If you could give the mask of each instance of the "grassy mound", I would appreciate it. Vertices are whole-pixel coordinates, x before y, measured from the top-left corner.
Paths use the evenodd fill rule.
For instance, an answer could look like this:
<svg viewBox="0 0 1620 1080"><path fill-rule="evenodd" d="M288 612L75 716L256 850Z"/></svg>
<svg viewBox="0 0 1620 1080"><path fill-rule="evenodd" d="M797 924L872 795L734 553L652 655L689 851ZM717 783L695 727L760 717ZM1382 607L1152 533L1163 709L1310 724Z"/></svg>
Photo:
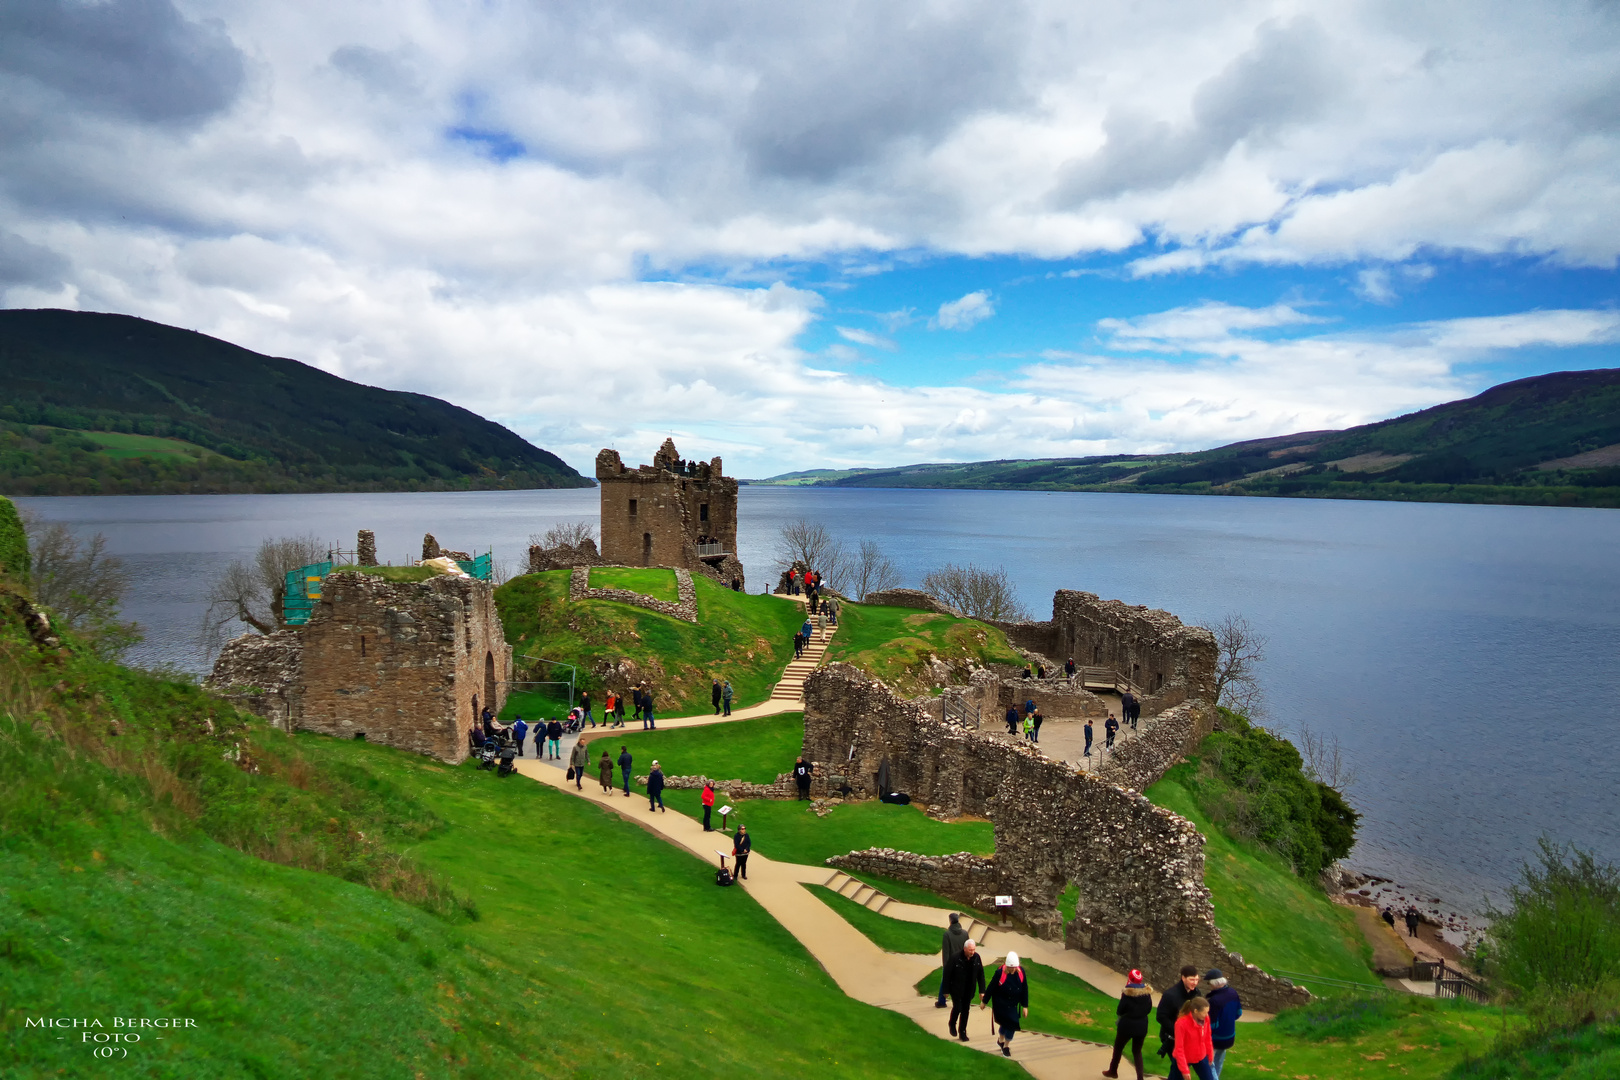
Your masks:
<svg viewBox="0 0 1620 1080"><path fill-rule="evenodd" d="M846 604L839 612L840 627L828 650L827 660L847 662L886 682L899 693L912 696L928 692L933 686L929 668L929 659L937 657L965 677L969 664L985 665L993 663L1022 664L1024 659L1009 645L1003 633L997 628L972 620L909 608Z"/></svg>
<svg viewBox="0 0 1620 1080"><path fill-rule="evenodd" d="M609 688L603 674L615 668L652 681L658 714L671 716L710 712L711 678L732 681L736 709L766 700L792 654L792 636L803 619L803 607L783 598L734 592L699 574L693 577L700 622L695 625L634 606L608 601L568 599L569 570L517 577L496 590L497 604L520 670L531 666L525 655L578 665L578 687L590 690L598 709L605 689L627 690L624 679ZM508 709L528 716L557 714L556 693L515 697Z"/></svg>
<svg viewBox="0 0 1620 1080"><path fill-rule="evenodd" d="M1382 985L1369 966L1370 952L1350 910L1332 902L1312 884L1299 878L1282 858L1259 845L1233 839L1208 819L1186 787L1195 766L1183 763L1146 791L1149 800L1192 821L1206 837L1205 882L1212 892L1217 925L1228 948L1268 971L1285 971L1373 985ZM1308 977L1293 980L1310 988Z"/></svg>
<svg viewBox="0 0 1620 1080"><path fill-rule="evenodd" d="M1574 1031L1561 1031L1536 1039L1509 1039L1489 1053L1464 1062L1445 1075L1450 1080L1604 1080L1620 1075L1620 1024L1588 1024Z"/></svg>
<svg viewBox="0 0 1620 1080"><path fill-rule="evenodd" d="M643 594L653 598L670 602L678 602L678 588L674 572L666 568L642 568L600 567L591 569L589 573L589 584L591 588L621 589Z"/></svg>

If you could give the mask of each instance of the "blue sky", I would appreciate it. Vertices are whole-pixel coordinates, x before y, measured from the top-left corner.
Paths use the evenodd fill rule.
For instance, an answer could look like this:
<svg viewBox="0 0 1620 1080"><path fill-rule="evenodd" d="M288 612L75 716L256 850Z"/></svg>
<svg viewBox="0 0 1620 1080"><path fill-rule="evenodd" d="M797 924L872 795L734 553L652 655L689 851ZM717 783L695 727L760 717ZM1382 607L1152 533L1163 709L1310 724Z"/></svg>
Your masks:
<svg viewBox="0 0 1620 1080"><path fill-rule="evenodd" d="M746 477L811 467L1194 449L1247 438L1379 420L1542 371L1620 364L1620 6L1579 1L1404 5L1380 2L959 0L929 5L831 0L815 5L585 0L262 5L244 0L32 0L0 13L0 305L125 312L195 329L368 383L438 395L498 420L585 471L603 445L644 461L665 437Z"/></svg>

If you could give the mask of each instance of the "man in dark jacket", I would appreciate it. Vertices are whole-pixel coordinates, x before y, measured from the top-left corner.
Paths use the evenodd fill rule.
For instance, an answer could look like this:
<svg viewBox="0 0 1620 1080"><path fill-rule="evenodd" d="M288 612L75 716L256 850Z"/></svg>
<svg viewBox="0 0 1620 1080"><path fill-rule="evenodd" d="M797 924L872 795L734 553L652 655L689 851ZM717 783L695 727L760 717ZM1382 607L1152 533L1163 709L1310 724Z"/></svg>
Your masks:
<svg viewBox="0 0 1620 1080"><path fill-rule="evenodd" d="M1173 1058L1175 1024L1183 1004L1190 998L1201 996L1198 989L1199 973L1195 966L1186 965L1181 968L1179 981L1164 992L1157 1008L1156 1017L1160 1031L1160 1056L1171 1056L1170 1074L1171 1080L1177 1080L1182 1076Z"/></svg>
<svg viewBox="0 0 1620 1080"><path fill-rule="evenodd" d="M528 726L519 714L512 725L515 739L516 751L516 756L523 757L523 745L526 738Z"/></svg>
<svg viewBox="0 0 1620 1080"><path fill-rule="evenodd" d="M809 790L812 771L812 766L799 756L791 772L795 781L800 799L807 799L809 795Z"/></svg>
<svg viewBox="0 0 1620 1080"><path fill-rule="evenodd" d="M712 679L711 697L714 715L720 715L721 711L721 707L722 689L718 678Z"/></svg>
<svg viewBox="0 0 1620 1080"><path fill-rule="evenodd" d="M982 960L977 954L976 945L970 937L964 941L961 951L946 963L942 983L949 993L952 1007L948 1024L951 1034L961 1041L968 1041L967 1024L971 1006L976 997L983 995L986 987Z"/></svg>
<svg viewBox="0 0 1620 1080"><path fill-rule="evenodd" d="M1153 1009L1151 989L1146 985L1140 970L1133 970L1129 973L1127 985L1116 1008L1116 1036L1111 1063L1102 1075L1117 1080L1119 1063L1127 1042L1131 1045L1132 1061L1135 1068L1137 1080L1146 1080L1142 1052L1144 1040L1148 1032L1148 1021Z"/></svg>
<svg viewBox="0 0 1620 1080"><path fill-rule="evenodd" d="M1129 723L1134 731L1137 727L1137 723L1140 713L1140 705L1132 692L1127 690L1122 697L1122 711L1124 720Z"/></svg>
<svg viewBox="0 0 1620 1080"><path fill-rule="evenodd" d="M945 1008L949 980L948 974L951 962L964 949L964 944L970 940L968 933L960 924L960 913L952 912L949 917L948 925L942 936L942 966L947 974L942 975L942 980L935 1008ZM955 1024L953 1020L951 1033L955 1034Z"/></svg>
<svg viewBox="0 0 1620 1080"><path fill-rule="evenodd" d="M1408 930L1409 937L1416 937L1420 919L1419 913L1415 907L1409 906L1405 914L1405 923Z"/></svg>
<svg viewBox="0 0 1620 1080"><path fill-rule="evenodd" d="M1211 1071L1217 1080L1222 1069L1226 1053L1235 1044L1237 1020L1243 1012L1238 992L1231 987L1220 969L1212 969L1205 974L1205 979L1212 988L1208 996L1210 1015L1211 1034L1214 1050Z"/></svg>
<svg viewBox="0 0 1620 1080"><path fill-rule="evenodd" d="M554 760L560 758L560 741L564 733L562 723L554 716L546 725L546 737L549 744L548 748L550 755Z"/></svg>
<svg viewBox="0 0 1620 1080"><path fill-rule="evenodd" d="M1116 736L1120 726L1119 721L1110 713L1105 722L1105 748L1113 748Z"/></svg>
<svg viewBox="0 0 1620 1080"><path fill-rule="evenodd" d="M1019 715L1016 705L1009 705L1004 719L1010 733L1015 735L1018 733Z"/></svg>
<svg viewBox="0 0 1620 1080"><path fill-rule="evenodd" d="M654 713L654 696L650 687L643 692L643 706L644 730L656 730L656 721Z"/></svg>
<svg viewBox="0 0 1620 1080"><path fill-rule="evenodd" d="M617 762L620 768L623 782L623 793L628 798L630 794L630 780L633 758L626 746L621 746L621 753L618 757Z"/></svg>
<svg viewBox="0 0 1620 1080"><path fill-rule="evenodd" d="M664 807L661 793L664 788L664 776L661 770L659 761L655 760L652 764L647 783L647 791L649 798L649 811L656 809L662 812L667 812Z"/></svg>
<svg viewBox="0 0 1620 1080"><path fill-rule="evenodd" d="M739 824L734 839L734 849L733 854L737 871L737 879L747 880L747 862L751 849L751 838L747 832L745 825Z"/></svg>

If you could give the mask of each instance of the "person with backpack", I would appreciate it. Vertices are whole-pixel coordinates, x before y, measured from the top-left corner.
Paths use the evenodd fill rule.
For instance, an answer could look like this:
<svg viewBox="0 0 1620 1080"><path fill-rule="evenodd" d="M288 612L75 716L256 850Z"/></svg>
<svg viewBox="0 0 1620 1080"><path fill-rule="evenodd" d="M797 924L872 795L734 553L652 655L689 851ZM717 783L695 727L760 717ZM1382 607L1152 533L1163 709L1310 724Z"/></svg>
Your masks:
<svg viewBox="0 0 1620 1080"><path fill-rule="evenodd" d="M1205 974L1205 979L1212 988L1208 998L1210 1017L1210 1032L1213 1048L1213 1055L1211 1071L1214 1080L1219 1080L1227 1051L1235 1044L1237 1021L1243 1013L1240 998L1237 991L1231 987L1220 969L1212 969Z"/></svg>
<svg viewBox="0 0 1620 1080"><path fill-rule="evenodd" d="M621 753L617 760L623 778L623 792L626 797L630 797L630 781L633 758L629 751L627 746L621 746Z"/></svg>
<svg viewBox="0 0 1620 1080"><path fill-rule="evenodd" d="M588 744L581 738L576 743L571 752L570 765L573 770L577 790L582 790L583 775L589 766L590 757Z"/></svg>
<svg viewBox="0 0 1620 1080"><path fill-rule="evenodd" d="M715 792L711 782L705 779L704 787L701 796L701 801L703 808L703 832L712 832L711 817L715 799Z"/></svg>
<svg viewBox="0 0 1620 1080"><path fill-rule="evenodd" d="M1160 1046L1159 1053L1160 1057L1173 1055L1177 1034L1177 1024L1183 1004L1189 999L1201 997L1198 989L1199 979L1198 969L1190 964L1180 968L1180 979L1163 993L1157 1008L1156 1017L1159 1027ZM1172 1077L1183 1075L1172 1071Z"/></svg>
<svg viewBox="0 0 1620 1080"><path fill-rule="evenodd" d="M745 825L739 824L734 840L734 847L733 854L737 868L736 873L737 879L747 880L747 862L751 849L751 838L747 832Z"/></svg>
<svg viewBox="0 0 1620 1080"><path fill-rule="evenodd" d="M986 986L982 959L978 956L976 943L969 936L964 942L962 948L945 966L941 982L948 990L951 1001L951 1010L948 1025L951 1034L963 1042L969 1041L967 1024L972 1002L984 993Z"/></svg>
<svg viewBox="0 0 1620 1080"><path fill-rule="evenodd" d="M948 925L943 933L941 946L942 962L942 979L936 1002L936 1008L945 1008L948 989L950 985L949 975L951 962L962 952L965 943L971 940L967 932L960 924L960 913L951 912L948 919ZM953 1011L950 1027L952 1035L956 1034L956 1017ZM982 994L983 988L981 977L979 990Z"/></svg>
<svg viewBox="0 0 1620 1080"><path fill-rule="evenodd" d="M722 701L723 711L722 715L728 717L731 715L731 709L734 692L731 682L728 680L724 682L722 689Z"/></svg>
<svg viewBox="0 0 1620 1080"><path fill-rule="evenodd" d="M1117 1080L1119 1063L1126 1045L1130 1044L1137 1080L1145 1080L1143 1044L1148 1032L1148 1021L1153 1009L1151 988L1146 985L1141 970L1129 971L1127 984L1116 1008L1116 1035L1111 1063L1102 1076Z"/></svg>
<svg viewBox="0 0 1620 1080"><path fill-rule="evenodd" d="M986 989L981 997L981 1009L984 1002L990 1002L997 1032L997 1043L1005 1057L1011 1057L1010 1043L1020 1027L1021 1018L1027 1018L1029 999L1027 979L1016 952L1009 952L998 970L989 979Z"/></svg>
<svg viewBox="0 0 1620 1080"><path fill-rule="evenodd" d="M514 732L516 745L516 756L520 757L524 756L523 747L527 734L528 726L519 713L516 717L512 726Z"/></svg>
<svg viewBox="0 0 1620 1080"><path fill-rule="evenodd" d="M655 759L652 765L647 782L647 792L649 799L649 812L656 809L660 812L667 812L663 804L662 793L664 786L664 778L659 761Z"/></svg>
<svg viewBox="0 0 1620 1080"><path fill-rule="evenodd" d="M1201 997L1190 997L1181 1006L1175 1026L1175 1040L1173 1052L1174 1066L1173 1077L1184 1077L1188 1080L1213 1080L1212 1067L1214 1052L1209 1020L1209 1002Z"/></svg>

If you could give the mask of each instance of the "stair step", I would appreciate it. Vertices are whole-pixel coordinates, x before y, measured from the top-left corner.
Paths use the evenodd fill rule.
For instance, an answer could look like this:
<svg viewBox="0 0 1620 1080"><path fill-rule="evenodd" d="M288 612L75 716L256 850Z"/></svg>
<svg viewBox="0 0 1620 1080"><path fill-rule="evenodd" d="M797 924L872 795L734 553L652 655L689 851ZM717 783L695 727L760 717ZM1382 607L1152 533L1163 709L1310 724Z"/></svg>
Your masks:
<svg viewBox="0 0 1620 1080"><path fill-rule="evenodd" d="M863 885L859 880L851 877L846 877L845 881L841 884L838 890L839 894L849 898L856 892L858 892Z"/></svg>
<svg viewBox="0 0 1620 1080"><path fill-rule="evenodd" d="M822 884L824 888L831 889L838 892L849 879L842 871L835 870Z"/></svg>
<svg viewBox="0 0 1620 1080"><path fill-rule="evenodd" d="M875 902L869 901L867 905L874 913L882 914L885 908L895 901L886 894L876 893Z"/></svg>

